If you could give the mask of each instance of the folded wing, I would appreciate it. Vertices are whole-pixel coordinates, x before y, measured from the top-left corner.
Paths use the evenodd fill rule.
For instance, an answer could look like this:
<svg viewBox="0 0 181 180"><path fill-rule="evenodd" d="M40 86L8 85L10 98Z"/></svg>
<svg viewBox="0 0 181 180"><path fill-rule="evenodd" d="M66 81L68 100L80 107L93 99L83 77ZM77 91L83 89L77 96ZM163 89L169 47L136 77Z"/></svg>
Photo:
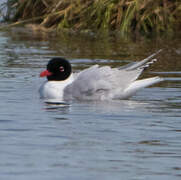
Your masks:
<svg viewBox="0 0 181 180"><path fill-rule="evenodd" d="M136 80L140 75L146 66L147 68L151 64L156 61L153 57L161 51L157 51L159 52L153 54L147 58L141 61L130 64L121 68L111 68L108 66L99 67L98 65L93 66L77 74L75 80L69 85L65 89L64 94L67 99L84 99L91 100L120 99L124 99L128 98L136 93L140 89L161 81L162 79L158 77L150 78L142 80Z"/></svg>

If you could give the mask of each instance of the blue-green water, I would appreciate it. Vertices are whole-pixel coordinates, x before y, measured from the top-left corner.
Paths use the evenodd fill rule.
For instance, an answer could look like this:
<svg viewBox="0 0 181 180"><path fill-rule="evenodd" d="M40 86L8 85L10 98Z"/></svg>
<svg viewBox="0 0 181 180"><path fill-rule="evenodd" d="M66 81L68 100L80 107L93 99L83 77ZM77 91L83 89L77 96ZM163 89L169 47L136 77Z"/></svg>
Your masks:
<svg viewBox="0 0 181 180"><path fill-rule="evenodd" d="M179 41L175 40L167 44L167 42L142 42L130 43L91 39L84 37L69 37L63 36L58 39L51 34L41 34L22 29L13 29L10 31L0 32L0 180L7 180L90 180L94 179L115 180L153 180L157 179L162 180L180 180L181 176L181 70L181 47ZM168 77L165 82L143 90L129 100L122 101L118 100L102 102L71 102L68 106L53 105L49 105L43 102L39 97L38 90L41 84L44 80L39 78L39 72L45 68L47 62L51 57L58 56L64 56L69 58L75 71L82 69L96 63L109 65L118 67L123 64L135 59L142 59L154 52L155 49L165 48L164 52L158 58L159 62L152 66L151 71L161 76ZM143 76L151 76L148 69Z"/></svg>

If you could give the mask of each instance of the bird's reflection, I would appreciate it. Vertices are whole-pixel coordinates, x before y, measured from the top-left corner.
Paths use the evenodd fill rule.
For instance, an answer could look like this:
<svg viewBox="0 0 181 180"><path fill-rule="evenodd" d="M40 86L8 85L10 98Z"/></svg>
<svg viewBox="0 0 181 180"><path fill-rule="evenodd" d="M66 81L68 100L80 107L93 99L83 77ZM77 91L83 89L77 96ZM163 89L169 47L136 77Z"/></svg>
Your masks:
<svg viewBox="0 0 181 180"><path fill-rule="evenodd" d="M61 100L55 99L51 100L53 99L48 99L44 101L45 106L45 110L49 112L55 112L62 115L64 114L68 114L69 112L69 107L72 106L68 103ZM67 118L63 118L64 120Z"/></svg>

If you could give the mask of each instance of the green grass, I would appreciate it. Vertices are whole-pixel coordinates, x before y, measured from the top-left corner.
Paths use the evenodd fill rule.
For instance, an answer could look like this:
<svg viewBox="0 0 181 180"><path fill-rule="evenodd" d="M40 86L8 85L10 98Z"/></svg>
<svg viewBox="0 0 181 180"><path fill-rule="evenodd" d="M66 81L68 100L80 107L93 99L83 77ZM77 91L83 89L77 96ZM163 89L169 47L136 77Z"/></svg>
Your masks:
<svg viewBox="0 0 181 180"><path fill-rule="evenodd" d="M23 0L19 1L15 0L9 0L8 3L9 9L12 9L12 5L17 10L14 12L12 20L15 22L20 21L37 23L44 27L49 28L57 29L57 31L64 29L69 29L77 31L82 31L86 30L110 32L111 31L117 31L124 35L127 34L140 34L147 35L152 34L173 33L181 28L181 0Z"/></svg>

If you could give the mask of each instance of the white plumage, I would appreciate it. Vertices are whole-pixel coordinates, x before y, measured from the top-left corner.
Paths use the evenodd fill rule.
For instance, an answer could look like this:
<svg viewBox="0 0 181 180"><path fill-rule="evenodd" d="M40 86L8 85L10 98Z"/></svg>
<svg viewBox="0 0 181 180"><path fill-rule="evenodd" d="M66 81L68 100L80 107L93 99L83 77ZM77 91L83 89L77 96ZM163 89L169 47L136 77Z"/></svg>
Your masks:
<svg viewBox="0 0 181 180"><path fill-rule="evenodd" d="M139 90L143 88L159 82L163 80L162 78L158 77L154 77L141 80L137 80L140 75L146 66L147 68L151 64L157 60L152 58L161 51L157 51L159 52L153 54L147 58L141 61L128 64L119 68L113 68L106 66L100 67L99 65L95 65L78 73L72 73L70 77L63 81L48 81L43 84L40 89L40 93L41 97L48 99L52 99L71 100L75 99L84 100L98 100L121 99L127 99L133 95Z"/></svg>

